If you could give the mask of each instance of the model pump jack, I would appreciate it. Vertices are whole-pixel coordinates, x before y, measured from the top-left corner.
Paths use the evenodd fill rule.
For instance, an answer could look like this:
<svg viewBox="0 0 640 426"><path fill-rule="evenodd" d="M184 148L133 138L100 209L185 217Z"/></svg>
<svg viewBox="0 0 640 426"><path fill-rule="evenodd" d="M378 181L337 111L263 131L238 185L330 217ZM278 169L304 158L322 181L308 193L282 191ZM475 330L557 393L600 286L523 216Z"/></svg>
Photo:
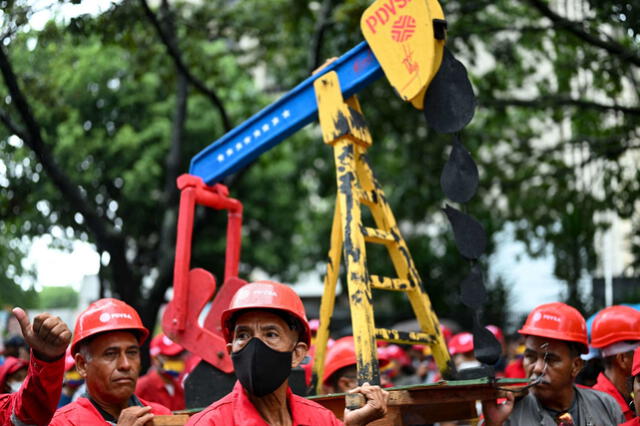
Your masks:
<svg viewBox="0 0 640 426"><path fill-rule="evenodd" d="M250 118L210 145L192 159L189 175L178 178L178 187L182 191L174 276L174 297L163 316L163 327L167 335L223 372L230 372L232 367L219 330L219 316L228 304L231 296L245 282L237 278L240 240L241 203L229 198L227 189L216 182L246 166L260 155L319 116L324 142L333 146L336 164L338 190L318 336L315 371L321 377L341 255L344 250L347 281L355 341L359 382L379 383L377 359L375 355L376 339L404 343L422 343L430 346L443 377L451 377L454 369L428 296L389 206L364 153L373 142L355 95L384 74L400 97L420 109L424 107L426 91L442 65L447 22L437 0L377 0L362 15L361 28L366 40L308 78L278 100ZM215 280L211 274L201 269L190 269L190 248L195 204L229 210L229 221L225 283L215 297L204 327L198 321L201 311L215 291ZM372 288L406 292L422 330L409 333L376 328L373 315L371 295ZM366 242L386 245L398 276L393 278L372 276L366 271ZM361 220L361 204L370 207L377 228L364 227ZM462 116L462 128L471 117Z"/></svg>

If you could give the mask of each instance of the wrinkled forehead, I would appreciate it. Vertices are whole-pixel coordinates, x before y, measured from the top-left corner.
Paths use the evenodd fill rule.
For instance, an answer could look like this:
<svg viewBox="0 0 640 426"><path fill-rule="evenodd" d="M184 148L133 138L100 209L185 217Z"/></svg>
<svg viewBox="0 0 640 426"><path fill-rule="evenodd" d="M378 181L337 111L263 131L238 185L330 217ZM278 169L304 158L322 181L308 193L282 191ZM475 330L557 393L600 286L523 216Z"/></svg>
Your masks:
<svg viewBox="0 0 640 426"><path fill-rule="evenodd" d="M568 343L565 341L549 338L529 335L525 337L525 343L526 351L530 352L533 351L537 353L543 353L547 352L562 357L570 357L570 351Z"/></svg>
<svg viewBox="0 0 640 426"><path fill-rule="evenodd" d="M240 312L235 319L234 329L238 329L239 327L252 329L258 327L273 326L287 330L289 329L287 322L280 316L274 313L264 310L257 309L253 310L248 310Z"/></svg>
<svg viewBox="0 0 640 426"><path fill-rule="evenodd" d="M119 330L117 331L113 331L101 333L93 337L89 343L89 348L92 353L98 353L110 347L126 348L134 346L139 348L138 337L134 331L124 330Z"/></svg>

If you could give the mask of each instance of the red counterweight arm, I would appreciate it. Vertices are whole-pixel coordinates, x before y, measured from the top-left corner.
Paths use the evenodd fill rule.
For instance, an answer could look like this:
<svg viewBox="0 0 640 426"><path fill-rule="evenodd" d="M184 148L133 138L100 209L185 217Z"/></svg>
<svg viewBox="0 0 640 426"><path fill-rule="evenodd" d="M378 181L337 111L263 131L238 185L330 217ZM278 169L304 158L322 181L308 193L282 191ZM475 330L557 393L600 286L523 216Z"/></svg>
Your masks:
<svg viewBox="0 0 640 426"><path fill-rule="evenodd" d="M165 334L188 350L195 353L214 366L227 373L233 371L232 363L225 349L226 344L220 331L219 317L228 304L234 292L246 282L237 278L240 252L242 216L242 205L238 200L228 197L228 189L219 183L208 187L201 178L190 175L183 175L178 178L177 184L181 192L174 270L174 296L164 312L162 326ZM227 241L225 267L225 283L216 295L204 327L199 324L198 320L205 305L210 301L216 290L216 281L212 274L201 268L191 269L191 253L194 217L197 204L218 210L228 210Z"/></svg>

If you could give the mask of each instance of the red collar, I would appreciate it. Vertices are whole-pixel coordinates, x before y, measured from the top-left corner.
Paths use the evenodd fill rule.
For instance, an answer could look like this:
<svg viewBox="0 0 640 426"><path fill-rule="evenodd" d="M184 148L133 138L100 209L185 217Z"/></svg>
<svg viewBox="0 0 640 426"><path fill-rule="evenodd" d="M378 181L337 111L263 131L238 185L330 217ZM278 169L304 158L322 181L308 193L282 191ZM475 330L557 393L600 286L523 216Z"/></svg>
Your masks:
<svg viewBox="0 0 640 426"><path fill-rule="evenodd" d="M235 396L233 404L234 406L234 421L236 425L251 426L268 426L255 407L250 400L245 390L238 380L233 389L233 393ZM292 425L297 426L312 425L311 413L304 409L300 400L305 401L304 398L298 397L292 393L291 389L287 387L287 392L286 396L287 406L292 418Z"/></svg>
<svg viewBox="0 0 640 426"><path fill-rule="evenodd" d="M629 419L628 414L634 415L632 411L627 402L615 386L605 374L602 372L598 375L597 382L592 388L606 393L612 396L618 403L621 408L623 413L627 419Z"/></svg>

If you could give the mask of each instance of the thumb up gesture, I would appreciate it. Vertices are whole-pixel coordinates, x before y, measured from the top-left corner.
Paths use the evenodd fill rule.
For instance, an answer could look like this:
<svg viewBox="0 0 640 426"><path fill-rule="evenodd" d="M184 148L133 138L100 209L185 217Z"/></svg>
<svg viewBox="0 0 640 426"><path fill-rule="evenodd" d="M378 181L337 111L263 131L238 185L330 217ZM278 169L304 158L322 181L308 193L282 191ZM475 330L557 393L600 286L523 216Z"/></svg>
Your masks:
<svg viewBox="0 0 640 426"><path fill-rule="evenodd" d="M37 358L48 362L53 361L63 356L71 339L71 332L66 324L60 318L47 313L38 314L31 323L27 314L22 308L14 308L13 312L20 325L24 339L34 352Z"/></svg>

